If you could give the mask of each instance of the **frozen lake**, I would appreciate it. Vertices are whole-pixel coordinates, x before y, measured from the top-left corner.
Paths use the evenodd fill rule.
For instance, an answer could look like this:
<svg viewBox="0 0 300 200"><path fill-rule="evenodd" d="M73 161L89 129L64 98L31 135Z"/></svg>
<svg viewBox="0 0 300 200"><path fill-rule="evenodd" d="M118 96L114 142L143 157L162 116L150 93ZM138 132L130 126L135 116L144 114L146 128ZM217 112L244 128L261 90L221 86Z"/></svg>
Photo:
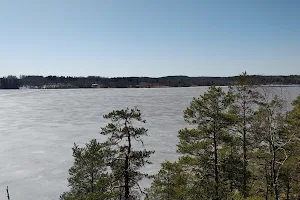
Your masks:
<svg viewBox="0 0 300 200"><path fill-rule="evenodd" d="M60 194L68 189L67 184L68 170L72 164L72 147L75 142L82 145L95 137L101 141L105 139L99 134L100 128L105 126L107 122L102 116L113 110L136 106L143 112L143 118L147 120L145 127L149 129L149 137L144 138L145 148L157 151L152 157L153 165L146 166L145 171L152 174L157 172L160 167L160 163L166 160L174 161L176 157L177 131L187 125L183 120L183 110L187 107L194 96L198 96L206 91L208 87L197 87L193 88L128 89L85 89L63 90L0 90L0 134L1 138L0 147L0 192L0 199L5 199L5 189L8 184L11 198L12 199L30 200L34 199L49 200L58 200ZM279 88L274 88L289 101L295 99L300 92L300 87L287 87Z"/></svg>

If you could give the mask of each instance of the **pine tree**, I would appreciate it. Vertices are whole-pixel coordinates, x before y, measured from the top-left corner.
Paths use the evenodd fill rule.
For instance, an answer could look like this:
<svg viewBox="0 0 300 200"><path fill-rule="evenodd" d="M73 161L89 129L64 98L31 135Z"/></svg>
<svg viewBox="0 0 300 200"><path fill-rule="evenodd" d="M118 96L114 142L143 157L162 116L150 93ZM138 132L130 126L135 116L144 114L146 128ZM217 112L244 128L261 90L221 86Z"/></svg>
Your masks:
<svg viewBox="0 0 300 200"><path fill-rule="evenodd" d="M234 100L232 92L230 91L226 93L219 87L211 86L207 92L200 96L200 98L194 98L189 107L185 110L184 115L185 120L191 125L197 127L193 128L186 128L179 131L179 137L180 141L178 145L178 152L187 155L181 158L181 160L184 164L190 166L190 171L200 178L198 178L199 191L203 191L203 198L218 200L222 199L222 194L223 180L221 180L220 169L220 152L225 142L224 139L229 135L228 128L233 125L235 120L233 114L228 111Z"/></svg>
<svg viewBox="0 0 300 200"><path fill-rule="evenodd" d="M160 170L152 183L151 187L148 191L148 194L146 200L185 200L189 199L189 190L188 186L189 182L189 178L191 178L185 171L180 163L176 162L172 163L167 161L161 164L162 165Z"/></svg>
<svg viewBox="0 0 300 200"><path fill-rule="evenodd" d="M243 185L244 181L243 170L244 170L243 166L244 162L241 158L243 156L240 151L240 138L233 134L232 135L228 135L227 138L224 138L224 143L223 145L221 150L220 148L220 170L222 174L222 178L224 187L225 187L224 192L228 193L224 196L228 197L232 197L235 195L236 191L243 191Z"/></svg>
<svg viewBox="0 0 300 200"><path fill-rule="evenodd" d="M255 110L254 110L260 100L261 96L258 91L256 87L245 71L238 78L236 83L233 88L234 94L236 98L235 103L235 108L238 121L237 121L235 134L239 136L241 140L243 167L242 173L243 177L242 187L241 189L243 197L246 198L249 196L249 192L250 172L248 164L249 162L249 154L252 150L252 146L253 142L251 130Z"/></svg>
<svg viewBox="0 0 300 200"><path fill-rule="evenodd" d="M144 167L147 164L152 164L148 159L155 151L147 151L146 149L140 150L135 150L133 147L133 141L140 142L142 145L143 143L141 136L147 136L147 129L139 126L141 124L145 123L146 121L142 119L140 110L136 109L128 109L128 108L124 110L117 110L110 113L104 116L105 119L110 119L111 121L106 127L102 128L101 135L108 135L108 142L116 152L111 163L111 167L113 172L114 180L114 186L118 191L120 200L121 199L129 200L136 199L138 194L143 193L143 192L138 183L141 180L148 177L148 175L140 172L140 168Z"/></svg>
<svg viewBox="0 0 300 200"><path fill-rule="evenodd" d="M111 198L114 196L110 189L110 185L111 175L107 172L107 167L109 164L109 160L113 152L110 149L107 143L98 143L95 138L83 147L79 147L78 145L74 144L73 150L74 164L69 170L70 177L68 179L70 191L65 193L61 196L61 199L66 200L103 200Z"/></svg>

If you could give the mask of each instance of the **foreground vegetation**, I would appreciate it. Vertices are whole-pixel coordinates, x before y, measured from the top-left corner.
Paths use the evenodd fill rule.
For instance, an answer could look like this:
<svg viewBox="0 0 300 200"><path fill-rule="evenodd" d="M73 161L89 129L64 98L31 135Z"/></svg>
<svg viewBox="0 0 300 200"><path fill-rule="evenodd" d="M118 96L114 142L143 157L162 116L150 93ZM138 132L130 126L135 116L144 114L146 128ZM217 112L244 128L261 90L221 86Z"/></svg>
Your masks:
<svg viewBox="0 0 300 200"><path fill-rule="evenodd" d="M74 165L69 170L69 182L70 190L61 196L61 200L132 200L136 199L155 200L225 200L230 199L239 200L243 199L254 200L264 199L269 200L287 199L288 200L299 199L300 189L300 96L292 103L293 109L289 112L283 100L262 88L255 87L250 77L244 73L239 78L235 86L226 91L219 87L211 86L208 91L199 97L193 99L190 105L184 112L184 117L188 127L179 131L178 153L182 156L175 162L167 161L161 164L161 168L157 175L151 176L141 173L140 169L150 163L149 158L155 152L138 148L137 144L142 142L142 136L147 136L147 130L141 126L146 122L142 119L141 112L137 108L114 111L103 117L112 121L102 129L101 134L109 137L103 144L93 140L84 147L79 147L75 144L73 148ZM144 178L152 179L151 187L145 190L139 186L139 182Z"/></svg>
<svg viewBox="0 0 300 200"><path fill-rule="evenodd" d="M63 88L89 88L93 87L112 88L133 88L140 87L144 88L151 87L179 87L202 86L209 86L213 85L224 86L231 85L237 81L238 77L199 77L177 76L170 76L157 78L141 77L126 77L108 78L96 76L82 77L49 76L45 77L41 76L21 76L18 78L14 76L9 76L7 77L0 78L0 88L5 89L16 89L20 87L31 88L56 89ZM250 77L256 85L268 85L272 84L279 85L285 85L300 84L300 75L282 76L263 76L255 75Z"/></svg>

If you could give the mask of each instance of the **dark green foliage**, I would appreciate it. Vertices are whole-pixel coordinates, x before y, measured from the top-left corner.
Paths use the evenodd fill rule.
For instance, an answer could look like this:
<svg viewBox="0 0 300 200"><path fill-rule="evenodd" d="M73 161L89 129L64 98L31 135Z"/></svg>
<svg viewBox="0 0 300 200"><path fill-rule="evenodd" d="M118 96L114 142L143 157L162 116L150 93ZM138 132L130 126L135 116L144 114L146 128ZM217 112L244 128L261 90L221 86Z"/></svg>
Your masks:
<svg viewBox="0 0 300 200"><path fill-rule="evenodd" d="M238 143L234 145L241 150L241 157L243 158L242 163L242 181L241 183L242 187L241 189L243 197L246 198L248 197L250 189L251 189L249 184L251 177L249 162L250 159L249 154L253 149L253 143L255 142L253 139L252 126L254 117L255 109L258 105L262 98L255 85L252 79L248 76L246 72L239 76L237 81L233 89L235 97L235 102L233 106L237 119L235 129L235 134L239 139Z"/></svg>
<svg viewBox="0 0 300 200"><path fill-rule="evenodd" d="M288 122L291 126L291 128L292 126L295 132L296 130L296 133L295 134L300 137L299 135L300 133L299 134L300 128L300 95L299 95L296 100L293 101L292 104L294 107L294 109L289 113L287 118Z"/></svg>
<svg viewBox="0 0 300 200"><path fill-rule="evenodd" d="M240 138L239 138L232 135L231 136L227 138L220 152L220 170L222 175L223 185L224 192L226 192L225 197L230 197L234 195L235 191L243 191L244 176L243 165L244 164L242 159L243 155L240 150ZM246 174L247 178L250 174ZM249 173L248 171L245 173Z"/></svg>
<svg viewBox="0 0 300 200"><path fill-rule="evenodd" d="M162 163L162 168L155 177L151 187L147 192L148 192L148 194L145 200L184 200L188 199L190 195L187 193L191 192L189 186L189 184L191 181L189 174L185 172L182 165L178 163L172 163L167 161L167 162Z"/></svg>
<svg viewBox="0 0 300 200"><path fill-rule="evenodd" d="M69 170L70 177L68 179L70 191L63 194L61 199L68 200L102 200L111 198L115 195L111 191L111 181L112 175L108 173L107 168L110 162L110 159L114 152L110 150L110 149L107 143L99 143L93 138L86 146L81 148L74 144L73 150L74 164Z"/></svg>
<svg viewBox="0 0 300 200"><path fill-rule="evenodd" d="M224 182L220 169L221 159L221 152L229 136L230 138L229 128L233 125L236 120L234 115L229 111L230 105L234 102L234 97L231 91L226 93L221 90L223 89L211 86L207 92L198 99L194 98L189 107L185 110L184 115L185 120L191 125L195 125L195 128L185 129L179 131L179 137L180 141L178 145L178 152L188 155L181 161L186 165L190 167L191 173L192 171L199 177L199 181L198 185L205 187L200 189L204 191L206 196L207 194L214 199L218 200L222 198L226 189L224 188L222 183ZM208 188L206 188L210 185L214 186Z"/></svg>
<svg viewBox="0 0 300 200"><path fill-rule="evenodd" d="M112 170L113 174L113 186L118 189L114 190L116 191L121 199L129 200L130 199L137 199L139 194L140 196L143 192L138 183L138 182L144 178L148 178L148 175L140 172L140 168L144 167L147 164L152 164L148 159L155 151L139 150L134 150L132 141L140 142L143 145L141 138L141 136L147 136L147 129L137 126L146 122L142 119L140 110L136 109L130 109L120 110L114 111L104 116L104 118L112 120L106 127L102 128L101 134L108 135L108 141L111 146L114 147L115 153L112 160L111 165Z"/></svg>
<svg viewBox="0 0 300 200"><path fill-rule="evenodd" d="M139 199L144 193L140 187L138 182L144 178L150 177L139 170L147 164L152 164L149 160L150 156L155 151L147 151L146 149L138 150L134 149L133 141L141 143L143 148L142 136L146 136L148 130L140 126L146 121L142 119L140 110L136 109L115 110L103 117L112 121L106 127L102 128L101 134L109 136L107 142L103 143L98 143L95 139L82 148L78 147L75 143L73 150L74 164L69 171L70 177L68 180L71 191L64 193L61 197L62 200L106 200L111 199L130 200Z"/></svg>

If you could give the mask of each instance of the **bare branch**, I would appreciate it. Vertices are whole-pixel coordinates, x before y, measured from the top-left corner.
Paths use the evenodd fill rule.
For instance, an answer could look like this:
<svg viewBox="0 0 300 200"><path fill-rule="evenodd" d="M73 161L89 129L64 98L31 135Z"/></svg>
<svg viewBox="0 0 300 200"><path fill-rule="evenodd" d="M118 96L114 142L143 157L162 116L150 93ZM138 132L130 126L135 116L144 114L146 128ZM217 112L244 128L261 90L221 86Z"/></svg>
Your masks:
<svg viewBox="0 0 300 200"><path fill-rule="evenodd" d="M10 200L10 194L9 196L8 185L6 190L7 194L7 199Z"/></svg>

